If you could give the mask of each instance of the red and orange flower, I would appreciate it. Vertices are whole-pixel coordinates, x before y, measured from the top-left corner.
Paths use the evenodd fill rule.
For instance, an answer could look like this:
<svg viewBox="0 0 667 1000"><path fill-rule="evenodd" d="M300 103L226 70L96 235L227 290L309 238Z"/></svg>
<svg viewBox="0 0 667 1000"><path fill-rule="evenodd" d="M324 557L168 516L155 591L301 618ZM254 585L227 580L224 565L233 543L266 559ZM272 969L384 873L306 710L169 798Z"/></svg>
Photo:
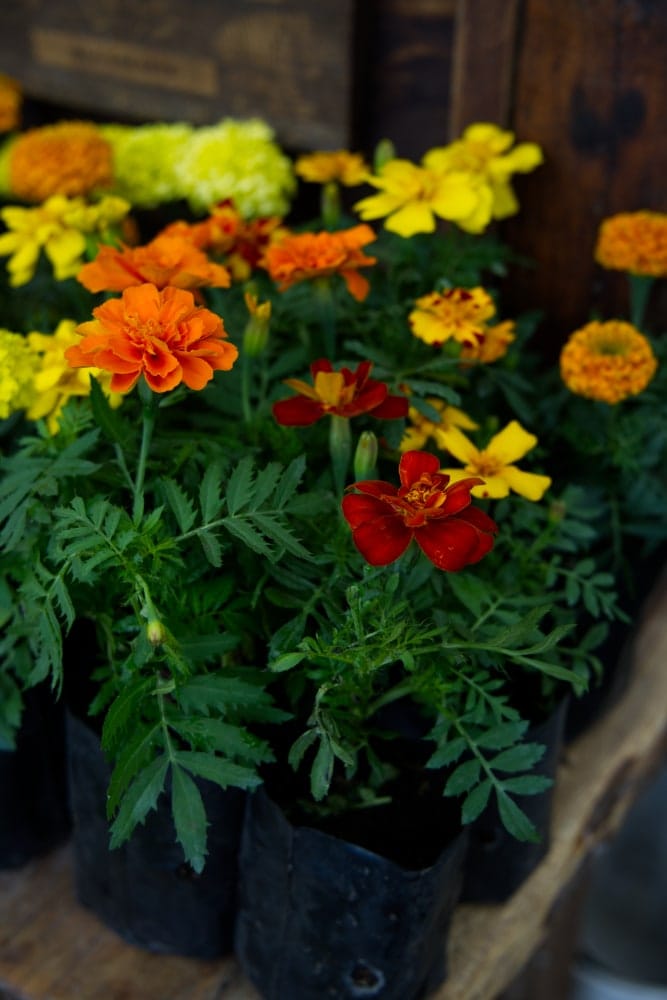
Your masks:
<svg viewBox="0 0 667 1000"><path fill-rule="evenodd" d="M406 416L408 409L408 401L405 397L389 394L386 383L369 378L373 363L369 361L361 362L354 372L345 367L336 372L328 359L319 359L311 364L310 368L313 379L313 386L299 379L285 379L285 384L296 390L297 395L274 403L273 408L274 418L281 424L287 426L309 426L328 414L348 418L366 413L381 419L393 419Z"/></svg>
<svg viewBox="0 0 667 1000"><path fill-rule="evenodd" d="M105 291L122 291L129 287L150 283L160 289L172 286L183 289L193 289L203 287L229 287L231 279L228 269L209 260L206 254L186 240L176 236L161 234L145 245L136 247L122 245L120 249L109 245L102 245L95 259L82 267L76 277L85 288L94 293Z"/></svg>
<svg viewBox="0 0 667 1000"><path fill-rule="evenodd" d="M375 233L368 225L362 224L349 229L332 232L326 231L314 233L290 234L270 245L266 251L262 262L281 292L302 281L329 277L336 274L342 277L350 294L358 301L365 299L369 290L369 281L359 273L359 268L373 266L377 258L366 256L362 251L362 247L375 240Z"/></svg>
<svg viewBox="0 0 667 1000"><path fill-rule="evenodd" d="M169 391L183 382L191 389L200 390L212 379L214 370L230 370L238 355L237 348L226 339L227 334L221 319L209 310L196 306L192 292L172 287L160 290L150 283L125 289L121 298L110 299L92 311L95 319L81 324L76 329L82 336L81 343L66 350L65 355L72 367L97 367L113 374L110 385L111 392L127 393L143 375L151 390L159 393Z"/></svg>
<svg viewBox="0 0 667 1000"><path fill-rule="evenodd" d="M497 525L485 512L471 505L471 488L484 482L478 478L463 479L451 485L448 475L438 472L440 462L436 456L422 451L409 451L401 457L399 467L400 488L380 480L370 480L354 483L349 489L356 489L359 493L347 493L342 500L342 513L352 529L354 543L366 561L375 566L387 565L400 557L413 539L431 562L439 569L452 572L481 560L493 547Z"/></svg>

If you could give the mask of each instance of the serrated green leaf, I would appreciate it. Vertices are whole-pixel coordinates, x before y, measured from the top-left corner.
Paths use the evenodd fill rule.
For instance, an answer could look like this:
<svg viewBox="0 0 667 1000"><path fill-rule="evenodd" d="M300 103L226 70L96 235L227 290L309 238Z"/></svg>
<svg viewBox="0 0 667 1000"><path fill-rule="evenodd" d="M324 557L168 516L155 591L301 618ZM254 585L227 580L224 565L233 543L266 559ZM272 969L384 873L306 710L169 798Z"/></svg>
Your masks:
<svg viewBox="0 0 667 1000"><path fill-rule="evenodd" d="M545 745L534 743L525 743L502 751L490 760L489 764L492 769L504 772L511 772L528 771L543 757L546 749Z"/></svg>
<svg viewBox="0 0 667 1000"><path fill-rule="evenodd" d="M194 751L176 751L173 758L183 767L202 778L214 782L224 788L229 786L248 789L256 787L260 784L261 780L257 773L252 769L210 754L206 752Z"/></svg>
<svg viewBox="0 0 667 1000"><path fill-rule="evenodd" d="M261 534L248 524L247 520L243 520L235 517L225 517L222 523L226 530L237 538L253 551L270 559L273 557L273 551Z"/></svg>
<svg viewBox="0 0 667 1000"><path fill-rule="evenodd" d="M187 712L196 711L205 714L214 709L222 714L231 707L249 707L256 704L260 705L267 700L267 695L261 687L242 680L236 677L224 677L216 675L206 675L191 678L176 689L175 694L183 709Z"/></svg>
<svg viewBox="0 0 667 1000"><path fill-rule="evenodd" d="M232 518L241 510L253 502L254 492L254 464L251 456L246 456L237 463L228 481L226 492L226 498L227 508Z"/></svg>
<svg viewBox="0 0 667 1000"><path fill-rule="evenodd" d="M221 462L215 461L210 463L205 472L200 485L199 495L200 507L204 524L208 523L219 517L222 506L222 498L221 494L223 478L223 466Z"/></svg>
<svg viewBox="0 0 667 1000"><path fill-rule="evenodd" d="M110 848L117 847L130 837L136 825L143 822L148 812L155 808L164 785L169 762L166 756L161 755L155 759L137 775L123 796L116 818L111 827Z"/></svg>
<svg viewBox="0 0 667 1000"><path fill-rule="evenodd" d="M426 766L433 769L447 766L453 763L460 758L468 746L468 742L462 737L458 737L437 748L426 764Z"/></svg>
<svg viewBox="0 0 667 1000"><path fill-rule="evenodd" d="M523 735L528 727L528 723L524 721L520 721L503 723L495 726L480 734L476 740L477 744L480 748L496 750L501 750L516 743Z"/></svg>
<svg viewBox="0 0 667 1000"><path fill-rule="evenodd" d="M282 466L276 462L271 462L257 472L253 495L253 508L258 509L273 492L276 487L282 471Z"/></svg>
<svg viewBox="0 0 667 1000"><path fill-rule="evenodd" d="M287 653L283 654L273 661L269 662L268 667L272 672L279 673L289 670L303 661L306 656L306 653L293 652L295 653Z"/></svg>
<svg viewBox="0 0 667 1000"><path fill-rule="evenodd" d="M197 532L197 536L202 546L205 555L207 559L214 567L219 568L222 564L222 547L216 535L210 529L203 529Z"/></svg>
<svg viewBox="0 0 667 1000"><path fill-rule="evenodd" d="M116 761L109 785L107 796L107 817L111 818L116 811L122 794L140 769L146 764L147 758L152 758L157 735L161 726L157 723L146 729L141 728L138 732L123 743L123 748Z"/></svg>
<svg viewBox="0 0 667 1000"><path fill-rule="evenodd" d="M103 749L113 754L120 743L124 739L127 728L137 717L137 710L140 703L152 689L155 683L152 677L134 680L122 689L107 711L103 727L101 740Z"/></svg>
<svg viewBox="0 0 667 1000"><path fill-rule="evenodd" d="M321 734L320 743L312 764L310 784L311 794L316 801L320 801L326 797L333 777L334 755L328 740Z"/></svg>
<svg viewBox="0 0 667 1000"><path fill-rule="evenodd" d="M465 762L456 768L449 778L445 786L444 794L448 796L456 796L468 791L478 782L481 769L480 761L476 759L472 759Z"/></svg>
<svg viewBox="0 0 667 1000"><path fill-rule="evenodd" d="M485 779L473 788L463 801L461 809L461 821L463 825L467 825L477 819L485 809L487 805L492 787L492 783L489 779Z"/></svg>
<svg viewBox="0 0 667 1000"><path fill-rule="evenodd" d="M306 463L305 456L302 455L293 460L288 466L277 484L275 488L273 502L278 509L283 508L288 501L292 500L305 471Z"/></svg>
<svg viewBox="0 0 667 1000"><path fill-rule="evenodd" d="M178 483L171 479L166 478L161 481L161 485L166 497L168 503L176 519L182 533L187 533L195 522L196 514L193 504Z"/></svg>
<svg viewBox="0 0 667 1000"><path fill-rule="evenodd" d="M526 842L539 842L540 838L535 826L526 815L507 794L501 791L497 791L497 801L500 818L506 830L519 841Z"/></svg>
<svg viewBox="0 0 667 1000"><path fill-rule="evenodd" d="M540 794L553 786L553 780L547 776L530 774L532 775L523 775L512 778L503 779L502 786L505 791L516 794L531 795Z"/></svg>
<svg viewBox="0 0 667 1000"><path fill-rule="evenodd" d="M174 765L172 769L172 791L171 796L172 812L177 838L182 847L187 861L197 873L202 873L206 860L207 822L205 809L201 794L194 781L181 767Z"/></svg>
<svg viewBox="0 0 667 1000"><path fill-rule="evenodd" d="M565 595L567 604L570 606L576 605L579 601L581 593L581 588L577 579L572 576L568 576L565 587Z"/></svg>

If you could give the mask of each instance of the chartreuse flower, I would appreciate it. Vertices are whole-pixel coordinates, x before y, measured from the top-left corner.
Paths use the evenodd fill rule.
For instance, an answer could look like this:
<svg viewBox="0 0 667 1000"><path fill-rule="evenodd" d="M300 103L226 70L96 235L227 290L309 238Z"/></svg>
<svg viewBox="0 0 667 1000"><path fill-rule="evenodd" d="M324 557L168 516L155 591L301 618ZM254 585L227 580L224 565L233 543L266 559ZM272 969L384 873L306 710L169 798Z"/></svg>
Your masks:
<svg viewBox="0 0 667 1000"><path fill-rule="evenodd" d="M33 378L36 366L36 359L23 335L0 328L0 419L6 419L13 412L26 409L34 399Z"/></svg>
<svg viewBox="0 0 667 1000"><path fill-rule="evenodd" d="M225 119L219 123L194 130L174 167L179 190L194 212L208 211L219 201L232 198L235 206L244 218L275 215L284 216L289 208L290 197L296 186L292 163L275 142L273 130L263 121L258 119L241 120Z"/></svg>
<svg viewBox="0 0 667 1000"><path fill-rule="evenodd" d="M114 181L114 191L136 207L149 209L182 198L183 194L176 168L194 131L192 126L182 123L158 123L134 126L113 124L100 126L100 131L112 148Z"/></svg>
<svg viewBox="0 0 667 1000"><path fill-rule="evenodd" d="M477 220L480 229L470 231L482 231L491 219L503 219L518 212L519 205L511 185L512 174L530 172L543 162L543 153L536 143L522 143L514 145L515 135L490 123L475 123L466 128L460 138L445 146L432 149L424 156L423 165L439 174L462 173L477 178L488 192L489 216L483 223L481 213ZM480 213L482 210L482 202L480 198Z"/></svg>
<svg viewBox="0 0 667 1000"><path fill-rule="evenodd" d="M485 449L478 449L457 427L447 431L443 436L445 449L463 464L463 468L447 468L443 470L454 482L476 476L483 480L483 484L477 485L471 491L474 496L496 499L504 498L512 491L532 501L539 501L551 484L550 477L520 470L514 463L525 456L537 443L537 438L526 430L514 419L502 430L491 438Z"/></svg>
<svg viewBox="0 0 667 1000"><path fill-rule="evenodd" d="M437 218L454 222L462 228L478 231L477 224L481 199L485 200L485 192L474 177L460 173L442 174L404 159L393 159L384 164L376 175L367 178L368 183L380 191L357 202L354 207L364 221L385 218L385 229L407 238L419 233L435 231ZM484 211L481 215L485 218L488 213Z"/></svg>
<svg viewBox="0 0 667 1000"><path fill-rule="evenodd" d="M94 123L82 121L63 121L30 129L23 133L12 143L9 156L9 173L11 193L22 201L41 203L52 195L81 196L111 187L113 175L111 147Z"/></svg>
<svg viewBox="0 0 667 1000"><path fill-rule="evenodd" d="M593 321L573 333L561 351L560 362L561 378L572 393L614 405L630 396L639 394L651 381L657 369L658 363L650 344L645 336L631 324L623 321L613 320L605 322Z"/></svg>
<svg viewBox="0 0 667 1000"><path fill-rule="evenodd" d="M83 199L54 195L46 200L43 205L28 208L12 205L1 209L0 215L8 230L0 236L0 256L9 256L7 267L10 277L10 284L15 287L28 283L33 277L41 252L45 253L52 265L55 278L61 281L76 275L82 264L86 246L86 235L97 234L101 236L124 218L130 207L123 199L107 196L95 205L88 205Z"/></svg>
<svg viewBox="0 0 667 1000"><path fill-rule="evenodd" d="M47 335L37 332L28 333L26 340L33 355L37 360L32 387L32 399L27 411L28 419L45 419L51 435L58 432L61 410L71 398L88 396L90 392L90 375L95 376L113 407L119 406L122 398L119 394L110 392L110 375L96 368L72 369L65 356L65 350L81 341L74 321L65 319L61 321L53 334Z"/></svg>

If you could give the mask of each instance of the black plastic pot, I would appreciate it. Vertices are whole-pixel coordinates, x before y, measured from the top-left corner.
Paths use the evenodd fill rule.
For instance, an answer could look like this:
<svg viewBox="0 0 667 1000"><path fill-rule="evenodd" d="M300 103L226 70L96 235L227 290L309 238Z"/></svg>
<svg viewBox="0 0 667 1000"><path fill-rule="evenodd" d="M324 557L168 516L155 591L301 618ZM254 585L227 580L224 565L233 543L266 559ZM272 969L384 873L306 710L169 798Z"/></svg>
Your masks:
<svg viewBox="0 0 667 1000"><path fill-rule="evenodd" d="M32 859L53 849L67 837L70 827L67 799L63 712L48 690L36 688L26 692L23 718L15 751L0 751L0 869L21 867Z"/></svg>
<svg viewBox="0 0 667 1000"><path fill-rule="evenodd" d="M223 790L207 781L199 784L209 819L207 864L199 876L184 862L182 850L177 842L168 797L164 794L143 825L137 827L129 841L117 849L109 850L109 825L104 808L111 769L103 754L98 735L85 723L69 713L67 717L68 753L72 810L75 883L78 900L125 940L150 951L211 959L231 952L236 902L237 856L246 794L236 789Z"/></svg>
<svg viewBox="0 0 667 1000"><path fill-rule="evenodd" d="M503 826L494 802L482 814L470 827L470 840L466 860L461 900L465 902L488 903L504 902L520 887L547 854L550 844L550 830L554 788L554 784L539 794L521 797L520 806L535 826L540 837L538 842L517 841ZM569 698L565 698L545 720L530 727L527 732L526 740L546 745L545 754L535 767L533 773L555 779L556 772L563 743L563 732Z"/></svg>
<svg viewBox="0 0 667 1000"><path fill-rule="evenodd" d="M262 788L248 798L239 864L239 904L235 940L236 955L243 970L266 1000L355 1000L362 997L383 1000L417 1000L436 988L446 977L446 940L451 916L458 899L467 837L461 832L429 868L411 870L355 844L309 827L293 825Z"/></svg>

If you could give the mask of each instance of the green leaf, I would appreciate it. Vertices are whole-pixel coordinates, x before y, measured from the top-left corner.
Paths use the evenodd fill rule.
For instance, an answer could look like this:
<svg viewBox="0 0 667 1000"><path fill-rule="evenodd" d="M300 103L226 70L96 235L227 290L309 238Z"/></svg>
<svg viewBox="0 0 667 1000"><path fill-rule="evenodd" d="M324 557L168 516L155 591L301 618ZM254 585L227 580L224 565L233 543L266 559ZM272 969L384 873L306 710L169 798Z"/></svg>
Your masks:
<svg viewBox="0 0 667 1000"><path fill-rule="evenodd" d="M531 795L539 794L553 786L553 779L542 775L532 775L523 775L513 778L503 779L502 786L505 791L516 794Z"/></svg>
<svg viewBox="0 0 667 1000"><path fill-rule="evenodd" d="M206 856L207 822L203 799L195 783L181 767L174 765L172 769L172 792L171 797L172 811L177 839L183 848L186 859L197 874L203 871Z"/></svg>
<svg viewBox="0 0 667 1000"><path fill-rule="evenodd" d="M229 514L233 517L244 507L252 503L254 492L254 464L251 456L246 456L239 461L229 479L226 491L226 501Z"/></svg>
<svg viewBox="0 0 667 1000"><path fill-rule="evenodd" d="M219 517L222 506L222 499L221 494L223 478L223 464L218 461L214 461L207 467L200 486L199 495L200 507L204 524L208 523Z"/></svg>
<svg viewBox="0 0 667 1000"><path fill-rule="evenodd" d="M492 787L492 782L488 779L484 779L467 795L462 805L461 812L461 822L465 825L469 824L479 817L487 805Z"/></svg>
<svg viewBox="0 0 667 1000"><path fill-rule="evenodd" d="M152 757L156 740L161 725L157 723L147 729L141 729L123 745L123 749L116 762L110 781L107 796L107 815L110 819L116 811L122 794L131 781L146 762L147 758Z"/></svg>
<svg viewBox="0 0 667 1000"><path fill-rule="evenodd" d="M272 549L262 536L244 520L233 517L225 517L222 522L226 530L237 538L253 551L271 559L273 555Z"/></svg>
<svg viewBox="0 0 667 1000"><path fill-rule="evenodd" d="M327 737L321 736L319 746L312 765L310 786L313 797L316 801L320 801L327 795L333 775L334 761L334 755Z"/></svg>
<svg viewBox="0 0 667 1000"><path fill-rule="evenodd" d="M306 464L305 456L302 455L292 461L285 471L282 477L275 488L274 499L275 506L280 509L287 503L296 491L304 473Z"/></svg>
<svg viewBox="0 0 667 1000"><path fill-rule="evenodd" d="M290 749L288 757L288 764L295 770L297 770L306 752L315 741L317 737L317 733L315 729L309 729L304 732L295 740Z"/></svg>
<svg viewBox="0 0 667 1000"><path fill-rule="evenodd" d="M427 768L436 768L445 767L453 763L460 758L468 746L467 740L462 737L458 737L437 748L427 763Z"/></svg>
<svg viewBox="0 0 667 1000"><path fill-rule="evenodd" d="M117 816L111 827L110 848L115 848L129 838L136 825L143 822L148 812L156 807L158 799L163 789L169 762L167 756L161 755L139 773L123 796Z"/></svg>
<svg viewBox="0 0 667 1000"><path fill-rule="evenodd" d="M278 462L271 462L257 473L254 489L253 498L253 508L259 508L272 493L277 485L283 467Z"/></svg>
<svg viewBox="0 0 667 1000"><path fill-rule="evenodd" d="M285 653L269 663L268 668L273 672L280 673L291 669L303 661L307 653L293 652L295 653Z"/></svg>
<svg viewBox="0 0 667 1000"><path fill-rule="evenodd" d="M515 743L521 738L528 727L528 723L524 721L520 721L504 723L497 725L480 734L476 739L477 745L481 748L496 750L501 750Z"/></svg>
<svg viewBox="0 0 667 1000"><path fill-rule="evenodd" d="M90 399L93 415L104 436L114 443L124 444L127 440L127 430L125 422L117 412L110 405L96 378L90 375Z"/></svg>
<svg viewBox="0 0 667 1000"><path fill-rule="evenodd" d="M223 714L231 707L246 707L266 702L267 696L261 687L242 680L236 677L227 677L216 675L205 675L191 678L177 688L175 694L181 706L186 712L195 711L206 715L212 708Z"/></svg>
<svg viewBox="0 0 667 1000"><path fill-rule="evenodd" d="M478 782L480 774L481 766L480 761L476 759L472 759L458 766L451 775L445 786L444 794L448 796L456 796L468 791Z"/></svg>
<svg viewBox="0 0 667 1000"><path fill-rule="evenodd" d="M197 532L197 536L202 546L205 555L207 559L214 567L219 568L222 564L222 547L216 535L210 530L203 529Z"/></svg>
<svg viewBox="0 0 667 1000"><path fill-rule="evenodd" d="M178 764L202 778L214 782L224 788L231 786L241 788L253 788L258 786L261 780L254 770L210 754L206 752L194 751L178 751L174 753L174 758Z"/></svg>
<svg viewBox="0 0 667 1000"><path fill-rule="evenodd" d="M543 757L546 749L545 745L534 743L525 743L503 751L490 760L489 764L492 769L507 772L529 771Z"/></svg>
<svg viewBox="0 0 667 1000"><path fill-rule="evenodd" d="M187 533L192 526L196 518L196 514L192 503L178 483L171 479L162 479L161 485L166 497L168 503L173 512L182 533Z"/></svg>
<svg viewBox="0 0 667 1000"><path fill-rule="evenodd" d="M101 739L103 749L113 754L120 742L124 739L128 726L136 722L138 715L138 707L141 702L152 689L155 683L152 677L140 679L135 679L124 687L109 708L106 714Z"/></svg>
<svg viewBox="0 0 667 1000"><path fill-rule="evenodd" d="M518 840L524 842L539 842L540 838L536 828L527 816L506 793L497 789L497 801L499 813L503 825L508 832Z"/></svg>

